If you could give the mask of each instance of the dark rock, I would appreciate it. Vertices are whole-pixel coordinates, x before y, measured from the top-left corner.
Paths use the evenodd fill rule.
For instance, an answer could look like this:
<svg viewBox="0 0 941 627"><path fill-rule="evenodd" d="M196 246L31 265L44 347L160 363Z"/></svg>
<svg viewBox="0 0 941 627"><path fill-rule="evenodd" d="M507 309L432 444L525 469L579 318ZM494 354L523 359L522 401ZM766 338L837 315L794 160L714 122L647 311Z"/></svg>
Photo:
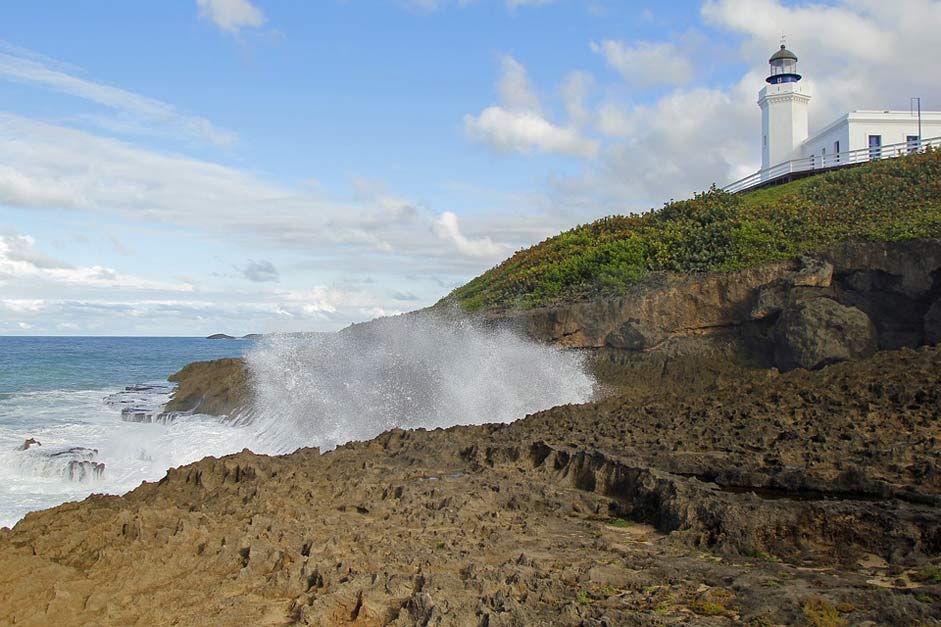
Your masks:
<svg viewBox="0 0 941 627"><path fill-rule="evenodd" d="M875 326L864 312L853 307L844 306L829 298L819 298L799 303L783 311L774 329L776 365L783 370L798 368L813 369L841 361L869 356L877 350L877 336Z"/></svg>
<svg viewBox="0 0 941 627"><path fill-rule="evenodd" d="M930 344L936 344L941 343L941 298L939 298L930 307L924 318L924 329L925 343Z"/></svg>
<svg viewBox="0 0 941 627"><path fill-rule="evenodd" d="M635 321L627 321L606 337L605 344L610 347L631 350L644 350L652 347L662 342L665 336L662 331L653 326Z"/></svg>

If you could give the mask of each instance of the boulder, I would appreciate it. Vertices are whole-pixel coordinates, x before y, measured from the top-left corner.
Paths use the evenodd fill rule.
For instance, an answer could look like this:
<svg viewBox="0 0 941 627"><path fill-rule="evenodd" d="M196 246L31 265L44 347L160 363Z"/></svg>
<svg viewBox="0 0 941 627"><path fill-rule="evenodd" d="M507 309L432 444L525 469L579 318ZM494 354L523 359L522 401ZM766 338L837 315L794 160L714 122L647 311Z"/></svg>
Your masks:
<svg viewBox="0 0 941 627"><path fill-rule="evenodd" d="M936 344L941 343L941 298L938 298L930 307L924 318L924 325L925 343L930 344Z"/></svg>
<svg viewBox="0 0 941 627"><path fill-rule="evenodd" d="M817 298L789 306L784 310L775 325L773 334L775 363L782 371L797 368L816 369L832 363L869 356L876 351L878 345L876 328L868 316L859 309L842 305L828 298Z"/></svg>
<svg viewBox="0 0 941 627"><path fill-rule="evenodd" d="M632 350L643 350L653 347L665 339L665 335L663 331L653 326L636 321L627 321L606 336L605 342L608 347Z"/></svg>
<svg viewBox="0 0 941 627"><path fill-rule="evenodd" d="M779 313L786 307L802 299L817 296L832 285L834 268L831 263L808 256L802 256L797 259L800 266L796 272L779 278L759 287L749 314L749 320L760 320Z"/></svg>
<svg viewBox="0 0 941 627"><path fill-rule="evenodd" d="M32 446L42 446L40 442L33 438L27 438L22 445L17 448L18 451L23 451L27 450Z"/></svg>

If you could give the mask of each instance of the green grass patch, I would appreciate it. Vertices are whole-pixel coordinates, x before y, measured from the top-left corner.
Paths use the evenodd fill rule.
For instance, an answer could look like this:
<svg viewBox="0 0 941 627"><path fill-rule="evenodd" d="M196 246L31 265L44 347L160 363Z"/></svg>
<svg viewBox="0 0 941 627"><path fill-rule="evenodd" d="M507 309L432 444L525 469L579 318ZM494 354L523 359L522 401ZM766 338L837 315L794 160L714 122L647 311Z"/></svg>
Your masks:
<svg viewBox="0 0 941 627"><path fill-rule="evenodd" d="M786 184L734 195L713 188L688 200L670 202L660 209L637 215L614 215L563 232L515 255L455 290L445 299L469 311L516 309L625 293L633 286L659 273L689 273L736 270L819 250L842 241L890 241L941 236L941 152L931 151L816 175Z"/></svg>
<svg viewBox="0 0 941 627"><path fill-rule="evenodd" d="M631 521L620 518L615 518L607 521L607 525L618 528L631 528L636 525Z"/></svg>
<svg viewBox="0 0 941 627"><path fill-rule="evenodd" d="M819 597L814 597L805 602L802 607L802 611L806 624L812 627L843 627L848 624L846 619L842 617L834 605L827 600Z"/></svg>

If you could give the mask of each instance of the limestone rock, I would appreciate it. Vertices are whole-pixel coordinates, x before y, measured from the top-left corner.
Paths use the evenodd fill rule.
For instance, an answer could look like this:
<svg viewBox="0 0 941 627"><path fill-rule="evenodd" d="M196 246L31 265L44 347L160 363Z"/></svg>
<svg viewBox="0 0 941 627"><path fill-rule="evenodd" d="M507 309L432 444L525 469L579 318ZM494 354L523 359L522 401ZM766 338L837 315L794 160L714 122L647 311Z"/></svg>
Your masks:
<svg viewBox="0 0 941 627"><path fill-rule="evenodd" d="M829 287L832 282L834 268L832 264L826 261L807 256L802 256L798 259L803 267L793 276L792 283L795 287Z"/></svg>
<svg viewBox="0 0 941 627"><path fill-rule="evenodd" d="M941 343L941 297L932 304L924 318L924 324L925 342L928 344L936 344Z"/></svg>
<svg viewBox="0 0 941 627"><path fill-rule="evenodd" d="M831 263L807 256L803 256L798 259L801 267L798 271L790 275L779 278L758 288L754 303L749 314L749 320L760 320L779 313L788 306L812 294L819 296L820 288L829 288L832 284L834 267Z"/></svg>
<svg viewBox="0 0 941 627"><path fill-rule="evenodd" d="M867 315L859 309L842 305L828 298L818 298L796 304L784 310L775 326L774 333L775 347L775 361L779 368L786 370L797 368L815 369L832 363L869 356L877 350L877 335L875 327Z"/></svg>
<svg viewBox="0 0 941 627"><path fill-rule="evenodd" d="M605 344L610 347L632 350L642 350L651 348L665 339L663 331L653 326L635 321L627 321L606 337Z"/></svg>

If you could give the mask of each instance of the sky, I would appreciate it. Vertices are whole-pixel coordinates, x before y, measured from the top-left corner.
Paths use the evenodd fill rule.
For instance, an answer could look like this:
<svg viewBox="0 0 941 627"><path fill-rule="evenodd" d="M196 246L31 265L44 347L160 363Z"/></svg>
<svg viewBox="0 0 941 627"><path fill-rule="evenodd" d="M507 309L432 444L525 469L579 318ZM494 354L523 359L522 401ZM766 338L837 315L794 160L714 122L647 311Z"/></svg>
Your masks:
<svg viewBox="0 0 941 627"><path fill-rule="evenodd" d="M924 110L941 110L941 67L937 63L941 2L925 0L630 2L623 0L185 0L122 2L35 0L4 5L0 22L0 335L192 335L334 330L355 322L425 307L508 256L562 230L609 215L644 211L754 172L760 166L760 113L756 103L770 56L785 35L811 93L810 132L853 109L908 109L910 96L921 96Z"/></svg>

